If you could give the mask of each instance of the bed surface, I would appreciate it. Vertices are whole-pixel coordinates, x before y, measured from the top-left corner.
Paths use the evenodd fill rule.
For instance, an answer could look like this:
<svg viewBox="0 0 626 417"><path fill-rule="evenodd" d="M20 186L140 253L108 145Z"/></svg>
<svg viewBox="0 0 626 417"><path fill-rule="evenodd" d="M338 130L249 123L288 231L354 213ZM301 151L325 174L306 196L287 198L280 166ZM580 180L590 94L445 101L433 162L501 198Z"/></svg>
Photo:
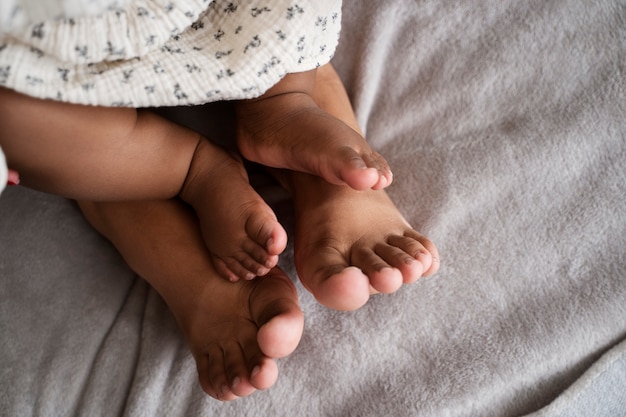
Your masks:
<svg viewBox="0 0 626 417"><path fill-rule="evenodd" d="M352 313L335 312L318 305L297 281L289 248L280 263L297 285L305 318L305 333L296 353L279 361L280 376L274 388L231 403L221 403L204 395L197 382L195 366L169 311L157 293L131 271L110 244L89 227L72 201L13 186L0 196L0 416L8 416L380 416L626 416L626 174L626 6L623 1L403 1L367 2L349 0L344 3L344 30L333 62L345 83L368 141L389 160L395 175L389 193L410 223L437 243L441 257L441 271L391 295L376 295L364 308ZM290 229L289 197L273 185L260 180L262 191Z"/></svg>

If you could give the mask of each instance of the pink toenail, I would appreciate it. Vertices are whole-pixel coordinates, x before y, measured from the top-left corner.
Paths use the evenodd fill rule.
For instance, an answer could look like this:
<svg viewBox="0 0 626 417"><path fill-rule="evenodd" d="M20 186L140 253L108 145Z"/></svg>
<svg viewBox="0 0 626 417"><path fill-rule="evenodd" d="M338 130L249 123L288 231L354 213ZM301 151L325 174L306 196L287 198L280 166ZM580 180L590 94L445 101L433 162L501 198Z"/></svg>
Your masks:
<svg viewBox="0 0 626 417"><path fill-rule="evenodd" d="M8 173L7 185L10 186L14 186L19 184L20 180L18 172L13 170L9 170Z"/></svg>

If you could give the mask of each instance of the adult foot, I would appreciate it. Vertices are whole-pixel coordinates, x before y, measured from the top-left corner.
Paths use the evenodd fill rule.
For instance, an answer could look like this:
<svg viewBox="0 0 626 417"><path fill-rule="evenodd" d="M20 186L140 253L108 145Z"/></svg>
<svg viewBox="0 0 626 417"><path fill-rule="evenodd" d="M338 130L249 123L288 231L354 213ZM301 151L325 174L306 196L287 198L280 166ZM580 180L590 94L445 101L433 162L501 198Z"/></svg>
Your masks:
<svg viewBox="0 0 626 417"><path fill-rule="evenodd" d="M80 202L80 206L88 220L115 245L133 270L149 282L163 298L173 313L184 335L196 362L201 386L209 395L222 400L229 400L248 395L256 390L269 388L275 381L279 372L274 359L288 355L297 347L303 331L303 317L294 285L280 269L274 268L266 276L250 281L230 283L218 276L198 229L198 222L192 211L178 199L165 200L100 203Z"/></svg>
<svg viewBox="0 0 626 417"><path fill-rule="evenodd" d="M182 198L193 206L199 218L202 234L213 259L215 267L220 274L230 280L249 279L267 274L278 262L278 255L286 248L287 236L272 210L254 190L249 184L247 174L240 160L206 140L201 140L195 153L187 179L180 194Z"/></svg>
<svg viewBox="0 0 626 417"><path fill-rule="evenodd" d="M384 190L355 191L347 187L329 184L319 178L305 174L290 173L288 183L293 196L296 223L294 247L295 265L302 283L316 298L321 304L340 310L354 310L365 304L372 293L391 293L423 276L427 276L436 272L439 266L438 252L433 243L413 229L402 216Z"/></svg>
<svg viewBox="0 0 626 417"><path fill-rule="evenodd" d="M166 299L184 333L189 346L196 362L200 383L204 391L212 397L222 400L231 400L249 395L257 390L264 390L273 385L278 376L278 369L274 358L281 358L293 352L299 343L303 329L303 316L299 306L295 287L282 271L274 267L267 275L251 281L244 281L234 284L218 279L208 282L195 293L172 301Z"/></svg>
<svg viewBox="0 0 626 417"><path fill-rule="evenodd" d="M237 143L240 151L245 158L269 167L288 169L320 176L332 184L343 185L359 190L384 188L392 182L392 175L386 160L378 153L371 148L363 137L338 118L321 109L310 94L300 89L299 77L303 74L290 74L263 96L255 100L241 101L237 106L238 123L237 134Z"/></svg>

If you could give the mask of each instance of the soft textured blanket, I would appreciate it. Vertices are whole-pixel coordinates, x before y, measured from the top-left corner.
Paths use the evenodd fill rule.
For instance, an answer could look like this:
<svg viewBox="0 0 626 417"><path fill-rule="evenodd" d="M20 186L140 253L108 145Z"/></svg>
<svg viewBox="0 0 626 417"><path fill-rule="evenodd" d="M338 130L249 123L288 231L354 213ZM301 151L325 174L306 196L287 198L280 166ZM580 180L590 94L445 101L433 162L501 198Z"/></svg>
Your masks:
<svg viewBox="0 0 626 417"><path fill-rule="evenodd" d="M90 228L71 201L15 187L5 190L0 200L0 415L5 416L348 416L519 416L626 416L626 186L626 4L622 1L446 1L424 0L372 2L349 0L344 5L344 28L334 62L344 80L369 141L389 160L396 176L388 192L413 225L433 239L440 250L442 266L439 273L390 295L376 296L363 308L353 313L334 312L321 306L297 283L306 320L304 336L295 354L279 361L280 377L274 388L231 403L221 403L206 396L198 386L194 363L170 314L160 297L140 278L132 273L109 243ZM263 189L289 228L288 199L271 185ZM297 281L288 249L280 264Z"/></svg>

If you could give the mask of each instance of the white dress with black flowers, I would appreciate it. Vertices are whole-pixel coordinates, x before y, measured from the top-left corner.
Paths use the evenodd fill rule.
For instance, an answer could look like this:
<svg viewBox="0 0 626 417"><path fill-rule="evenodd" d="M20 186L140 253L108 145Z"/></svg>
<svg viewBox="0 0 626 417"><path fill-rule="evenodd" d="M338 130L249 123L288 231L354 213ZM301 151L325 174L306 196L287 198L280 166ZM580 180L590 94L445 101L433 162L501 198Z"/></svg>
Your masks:
<svg viewBox="0 0 626 417"><path fill-rule="evenodd" d="M261 0L257 1L161 0L2 0L0 7L0 85L36 97L90 105L137 107L191 105L213 101L256 97L276 83L287 73L309 70L330 61L337 44L341 23L341 0Z"/></svg>

